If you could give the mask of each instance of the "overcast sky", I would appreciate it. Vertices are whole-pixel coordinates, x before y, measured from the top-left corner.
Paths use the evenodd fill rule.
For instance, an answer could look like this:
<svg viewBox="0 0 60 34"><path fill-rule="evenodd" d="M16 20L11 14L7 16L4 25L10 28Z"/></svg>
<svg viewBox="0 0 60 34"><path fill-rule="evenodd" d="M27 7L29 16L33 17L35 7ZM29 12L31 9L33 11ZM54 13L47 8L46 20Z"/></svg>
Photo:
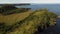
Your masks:
<svg viewBox="0 0 60 34"><path fill-rule="evenodd" d="M60 3L60 0L0 0L0 4L9 3Z"/></svg>

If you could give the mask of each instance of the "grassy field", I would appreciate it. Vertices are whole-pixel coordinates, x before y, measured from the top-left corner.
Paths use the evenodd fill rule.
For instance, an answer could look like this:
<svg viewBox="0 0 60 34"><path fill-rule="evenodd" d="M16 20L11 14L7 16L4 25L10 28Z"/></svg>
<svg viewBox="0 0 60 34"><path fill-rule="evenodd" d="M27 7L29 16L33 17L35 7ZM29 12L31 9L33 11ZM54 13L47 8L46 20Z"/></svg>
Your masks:
<svg viewBox="0 0 60 34"><path fill-rule="evenodd" d="M23 20L23 24L21 24L19 28L14 30L13 32L7 33L8 34L34 34L35 30L36 32L39 25L40 27L40 22L42 24L45 25L44 22L42 23L42 19L45 19L41 17L45 16L43 14L46 12L44 11L40 12L39 10L39 12L35 12L32 14L30 15L32 16L30 16L26 19ZM41 26L42 26L43 25L41 25Z"/></svg>
<svg viewBox="0 0 60 34"><path fill-rule="evenodd" d="M29 10L28 12L18 13L9 15L3 16L5 15L0 14L0 23L4 23L3 22L7 24L8 25L14 24L14 23L24 19L29 16L31 12Z"/></svg>
<svg viewBox="0 0 60 34"><path fill-rule="evenodd" d="M22 23L19 27L19 28L16 29L12 32L6 34L34 34L35 31L38 31L38 26L40 26L43 30L44 27L43 26L47 27L48 26L45 24L49 23L54 23L50 21L52 20L50 20L48 19L47 14L49 12L43 11L39 12L41 11L35 11L37 12L33 12L27 19L24 19ZM50 22L48 22L49 20ZM49 16L49 18L50 18L50 17Z"/></svg>

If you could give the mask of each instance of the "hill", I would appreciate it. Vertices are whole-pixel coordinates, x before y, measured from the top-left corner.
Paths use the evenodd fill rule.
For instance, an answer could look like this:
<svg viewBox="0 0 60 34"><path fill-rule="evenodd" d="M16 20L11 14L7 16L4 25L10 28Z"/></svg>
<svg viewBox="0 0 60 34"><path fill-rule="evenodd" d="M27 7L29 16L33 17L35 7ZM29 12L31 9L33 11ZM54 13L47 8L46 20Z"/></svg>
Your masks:
<svg viewBox="0 0 60 34"><path fill-rule="evenodd" d="M12 28L13 31L8 34L17 34L18 33L18 34L34 34L35 32L38 31L38 27L40 29L40 32L46 28L47 28L47 25L49 27L52 22L54 24L54 20L51 20L53 18L54 19L53 17L49 17L50 15L48 15L49 13L48 11L45 10L39 10L32 13L32 14L30 14L31 15L26 18L23 20L18 22L16 22L16 24L14 24L14 27ZM17 28L17 29L13 30L14 28ZM53 14L52 16L56 14ZM56 17L55 15L54 17ZM42 28L40 29L40 28ZM41 30L41 29L43 29ZM17 27L18 27L18 28Z"/></svg>
<svg viewBox="0 0 60 34"><path fill-rule="evenodd" d="M48 12L48 10L47 9L39 9L39 10L35 10L35 11L31 12L31 10L27 11L28 9L13 9L13 10L9 10L2 13L0 13L0 24L1 24L1 27L0 27L1 29L0 29L0 32L2 32L2 34L33 34L40 29L40 32L43 32L43 30L50 26L50 24L54 24L54 19L56 19L57 15L55 14L54 13ZM11 13L13 13L12 15ZM16 12L14 13L14 12ZM11 12L11 13L10 13ZM10 13L10 14L9 13Z"/></svg>

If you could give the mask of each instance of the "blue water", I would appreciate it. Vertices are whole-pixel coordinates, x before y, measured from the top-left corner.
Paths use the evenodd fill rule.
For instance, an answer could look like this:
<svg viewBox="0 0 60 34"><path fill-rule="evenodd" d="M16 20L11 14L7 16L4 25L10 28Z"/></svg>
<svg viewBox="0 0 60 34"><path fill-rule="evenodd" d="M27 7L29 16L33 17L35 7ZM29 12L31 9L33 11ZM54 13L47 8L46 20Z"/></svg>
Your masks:
<svg viewBox="0 0 60 34"><path fill-rule="evenodd" d="M60 4L30 4L32 5L20 6L15 6L19 8L25 8L23 7L28 8L32 8L30 9L34 10L42 8L47 8L48 10L57 14L60 15Z"/></svg>

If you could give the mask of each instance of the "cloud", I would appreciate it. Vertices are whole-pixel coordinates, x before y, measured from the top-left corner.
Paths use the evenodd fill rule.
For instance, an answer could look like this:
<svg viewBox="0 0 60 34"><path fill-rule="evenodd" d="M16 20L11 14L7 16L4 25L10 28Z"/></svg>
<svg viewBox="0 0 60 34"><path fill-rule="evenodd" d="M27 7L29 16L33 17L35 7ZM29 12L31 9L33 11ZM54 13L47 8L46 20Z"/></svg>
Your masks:
<svg viewBox="0 0 60 34"><path fill-rule="evenodd" d="M3 3L1 4L6 3L60 3L60 0L0 0L0 4Z"/></svg>

